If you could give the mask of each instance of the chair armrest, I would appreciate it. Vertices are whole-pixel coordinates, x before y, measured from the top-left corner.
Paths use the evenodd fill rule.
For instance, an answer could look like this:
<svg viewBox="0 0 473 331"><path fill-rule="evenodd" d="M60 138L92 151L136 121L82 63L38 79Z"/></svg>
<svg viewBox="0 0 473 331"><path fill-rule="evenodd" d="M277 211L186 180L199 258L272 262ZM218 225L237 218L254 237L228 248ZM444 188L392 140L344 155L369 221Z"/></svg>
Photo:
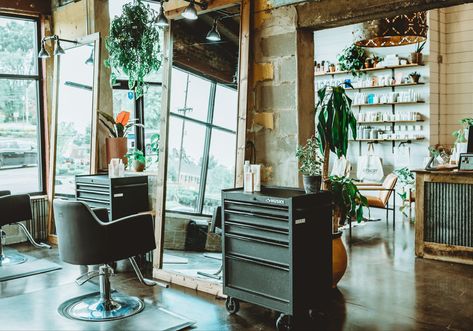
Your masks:
<svg viewBox="0 0 473 331"><path fill-rule="evenodd" d="M356 182L355 185L358 186L363 186L378 187L382 187L382 184L380 183L370 183L360 182Z"/></svg>
<svg viewBox="0 0 473 331"><path fill-rule="evenodd" d="M110 222L107 208L93 208L92 210L96 217L102 222L106 223Z"/></svg>
<svg viewBox="0 0 473 331"><path fill-rule="evenodd" d="M108 241L114 252L115 260L123 259L145 253L155 249L156 245L154 234L153 218L150 213L142 213L134 215L128 216L108 223L104 223Z"/></svg>
<svg viewBox="0 0 473 331"><path fill-rule="evenodd" d="M363 191L395 191L395 189L385 188L381 186L380 187L370 186L365 186L367 187L361 186L357 186L358 190Z"/></svg>

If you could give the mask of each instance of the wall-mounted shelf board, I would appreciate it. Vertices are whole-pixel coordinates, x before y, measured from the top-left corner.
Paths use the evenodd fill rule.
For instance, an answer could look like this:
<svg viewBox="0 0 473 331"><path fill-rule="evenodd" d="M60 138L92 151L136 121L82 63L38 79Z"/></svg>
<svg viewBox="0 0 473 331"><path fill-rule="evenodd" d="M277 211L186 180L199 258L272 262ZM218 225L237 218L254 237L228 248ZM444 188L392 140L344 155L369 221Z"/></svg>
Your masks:
<svg viewBox="0 0 473 331"><path fill-rule="evenodd" d="M388 66L372 68L362 69L358 71L363 72L369 72L374 71L391 70L396 69L411 68L421 66L423 66L423 64L405 64L407 65ZM321 72L315 73L315 76L329 76L341 74L348 74L351 72L347 71L336 71L334 72Z"/></svg>
<svg viewBox="0 0 473 331"><path fill-rule="evenodd" d="M420 137L416 138L408 138L390 139L365 139L361 138L356 140L351 139L350 142L393 142L400 141L398 142L405 141L403 142L413 141L417 141L422 140L425 138L423 137Z"/></svg>
<svg viewBox="0 0 473 331"><path fill-rule="evenodd" d="M426 102L424 101L417 101L415 102L402 102L386 103L368 104L352 104L352 107L368 107L376 106L395 105L405 105L422 104Z"/></svg>
<svg viewBox="0 0 473 331"><path fill-rule="evenodd" d="M377 89L383 88L410 87L419 85L423 85L426 84L421 82L419 83L407 83L403 84L385 85L378 86L360 87L348 88L345 90L349 91L358 90Z"/></svg>
<svg viewBox="0 0 473 331"><path fill-rule="evenodd" d="M422 122L425 120L396 120L392 121L357 121L357 124L363 125L368 124L381 124L400 123L413 123Z"/></svg>

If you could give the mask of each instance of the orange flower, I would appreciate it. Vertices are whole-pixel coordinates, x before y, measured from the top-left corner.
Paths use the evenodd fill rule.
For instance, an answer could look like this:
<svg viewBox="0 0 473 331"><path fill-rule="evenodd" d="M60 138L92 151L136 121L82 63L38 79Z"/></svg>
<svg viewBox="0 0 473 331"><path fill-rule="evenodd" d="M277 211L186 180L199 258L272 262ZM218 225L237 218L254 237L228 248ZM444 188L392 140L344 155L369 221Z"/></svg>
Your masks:
<svg viewBox="0 0 473 331"><path fill-rule="evenodd" d="M130 112L125 111L121 111L117 116L116 120L116 124L121 124L125 127L128 122L130 117Z"/></svg>

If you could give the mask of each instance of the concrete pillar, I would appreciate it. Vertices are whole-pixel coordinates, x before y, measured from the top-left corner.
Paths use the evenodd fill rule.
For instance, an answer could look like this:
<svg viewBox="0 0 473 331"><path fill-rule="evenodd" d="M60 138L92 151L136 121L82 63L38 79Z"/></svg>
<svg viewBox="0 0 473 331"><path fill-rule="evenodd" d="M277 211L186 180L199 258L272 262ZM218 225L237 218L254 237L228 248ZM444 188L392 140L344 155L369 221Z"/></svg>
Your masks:
<svg viewBox="0 0 473 331"><path fill-rule="evenodd" d="M269 10L263 5L256 5L254 11L254 37L252 43L253 53L252 72L250 88L249 115L249 126L247 130L247 139L255 141L257 162L263 163L268 169L268 184L275 185L296 187L300 185L297 160L295 156L296 147L314 133L313 115L314 101L313 68L313 39L312 32L297 29L297 12L295 6L290 6ZM259 112L271 112L274 116L274 129L256 129L253 121L254 115Z"/></svg>

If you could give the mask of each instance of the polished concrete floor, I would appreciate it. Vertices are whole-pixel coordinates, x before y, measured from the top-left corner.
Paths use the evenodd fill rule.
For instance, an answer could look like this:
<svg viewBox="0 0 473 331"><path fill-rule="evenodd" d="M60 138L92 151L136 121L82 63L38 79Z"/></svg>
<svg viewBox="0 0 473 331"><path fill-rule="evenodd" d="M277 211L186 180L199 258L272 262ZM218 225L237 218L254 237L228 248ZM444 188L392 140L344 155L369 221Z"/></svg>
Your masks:
<svg viewBox="0 0 473 331"><path fill-rule="evenodd" d="M370 223L354 228L351 240L345 236L349 258L349 266L346 274L339 284L338 290L334 290L332 299L327 304L328 312L313 329L328 330L473 330L473 266L418 259L414 257L414 227L410 222L398 219L395 231L383 221ZM196 321L196 330L273 330L276 314L268 310L244 303L238 315L230 316L226 313L223 300L174 285L167 289L142 287L131 272L124 271L117 274L112 280L113 286L119 290L142 297ZM65 265L62 270L34 276L0 283L0 292L1 298L27 293L72 282L79 273L78 267ZM59 262L57 250L37 250L24 243L15 247L29 254ZM2 316L0 311L0 323L3 329L8 323L8 316ZM306 257L310 262L310 252ZM41 313L39 306L37 313Z"/></svg>

